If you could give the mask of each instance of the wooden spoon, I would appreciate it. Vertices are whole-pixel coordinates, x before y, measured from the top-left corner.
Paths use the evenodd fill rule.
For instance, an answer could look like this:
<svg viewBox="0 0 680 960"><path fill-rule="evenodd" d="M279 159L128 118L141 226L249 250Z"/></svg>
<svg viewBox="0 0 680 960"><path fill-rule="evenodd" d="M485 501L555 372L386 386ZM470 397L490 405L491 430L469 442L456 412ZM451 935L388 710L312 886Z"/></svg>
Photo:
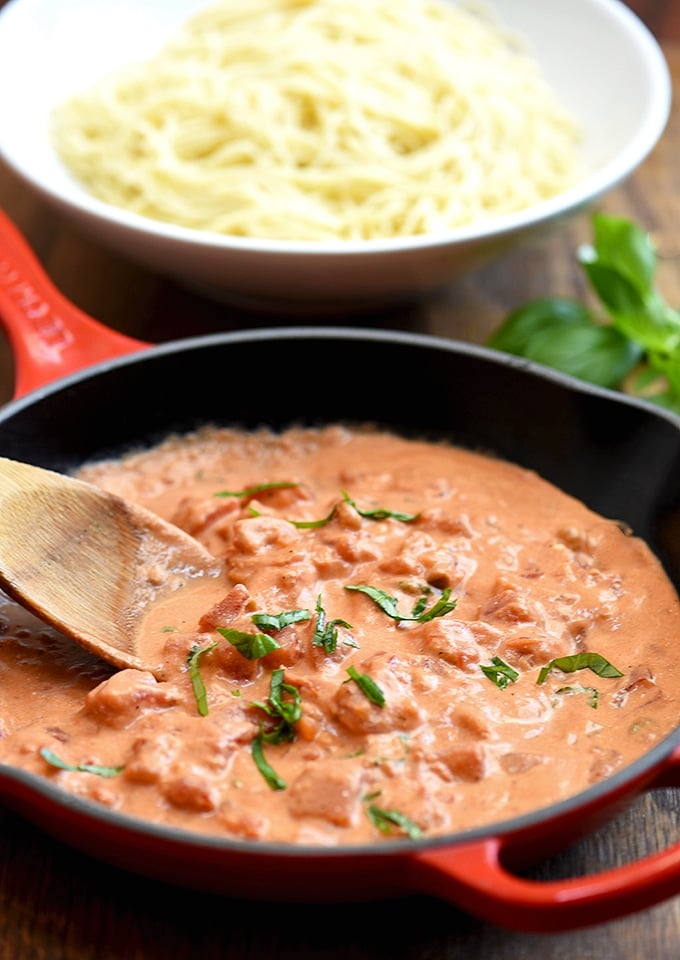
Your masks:
<svg viewBox="0 0 680 960"><path fill-rule="evenodd" d="M43 620L117 668L132 667L158 673L159 665L147 662L140 652L140 627L142 618L154 600L199 578L210 578L212 584L223 572L223 564L186 533L152 513L98 487L39 467L0 457L0 586L6 594Z"/></svg>

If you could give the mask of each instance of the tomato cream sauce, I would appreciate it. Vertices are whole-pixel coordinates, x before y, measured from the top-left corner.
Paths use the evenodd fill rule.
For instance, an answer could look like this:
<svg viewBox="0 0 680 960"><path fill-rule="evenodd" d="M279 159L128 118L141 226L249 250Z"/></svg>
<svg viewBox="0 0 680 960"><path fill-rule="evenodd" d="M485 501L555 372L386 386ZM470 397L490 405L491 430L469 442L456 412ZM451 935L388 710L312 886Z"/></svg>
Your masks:
<svg viewBox="0 0 680 960"><path fill-rule="evenodd" d="M674 588L646 544L526 469L467 450L337 425L318 429L292 428L280 434L209 427L115 461L86 465L78 476L130 499L184 528L225 562L213 596L193 585L173 591L147 612L144 651L159 665L153 672L108 668L7 599L0 604L0 762L33 771L72 793L135 817L227 838L332 846L447 833L496 822L566 798L620 770L674 729L680 720L680 606Z"/></svg>

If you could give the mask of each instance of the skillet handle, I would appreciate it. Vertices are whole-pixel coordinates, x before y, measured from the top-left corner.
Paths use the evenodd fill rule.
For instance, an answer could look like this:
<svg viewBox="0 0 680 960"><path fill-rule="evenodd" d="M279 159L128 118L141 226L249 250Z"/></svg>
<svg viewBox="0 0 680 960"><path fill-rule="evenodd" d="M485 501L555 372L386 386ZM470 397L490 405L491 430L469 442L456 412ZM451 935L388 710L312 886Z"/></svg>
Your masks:
<svg viewBox="0 0 680 960"><path fill-rule="evenodd" d="M148 348L150 344L126 336L94 320L65 298L54 286L40 263L12 221L0 209L0 323L4 326L13 352L15 371L13 399L17 398L39 387L98 362Z"/></svg>
<svg viewBox="0 0 680 960"><path fill-rule="evenodd" d="M506 837L493 837L453 848L441 848L420 852L410 858L409 879L419 891L444 899L497 926L528 933L558 933L607 922L653 906L680 893L680 841L664 851L649 855L635 862L599 872L589 876L546 882L522 878L503 866L504 847L514 841L510 834ZM653 783L645 789L680 786L680 747Z"/></svg>

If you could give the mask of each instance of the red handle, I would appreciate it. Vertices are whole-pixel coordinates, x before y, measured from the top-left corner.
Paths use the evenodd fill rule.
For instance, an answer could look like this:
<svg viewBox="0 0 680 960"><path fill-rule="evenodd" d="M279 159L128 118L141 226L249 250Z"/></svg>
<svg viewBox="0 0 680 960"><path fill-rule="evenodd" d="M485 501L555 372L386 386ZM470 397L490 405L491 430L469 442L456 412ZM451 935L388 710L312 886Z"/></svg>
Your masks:
<svg viewBox="0 0 680 960"><path fill-rule="evenodd" d="M504 848L514 840L510 833L507 837L495 837L466 845L430 850L415 855L410 862L410 878L417 889L448 900L493 924L524 932L555 933L607 922L649 907L680 893L680 842L665 851L652 854L636 862L596 873L590 876L547 882L525 879L509 871L503 864ZM648 789L680 785L680 747L670 757Z"/></svg>
<svg viewBox="0 0 680 960"><path fill-rule="evenodd" d="M6 330L13 353L15 366L14 399L20 397L34 389L66 375L83 369L95 363L148 348L148 343L128 337L94 320L65 298L54 286L24 238L9 218L0 210L0 321Z"/></svg>

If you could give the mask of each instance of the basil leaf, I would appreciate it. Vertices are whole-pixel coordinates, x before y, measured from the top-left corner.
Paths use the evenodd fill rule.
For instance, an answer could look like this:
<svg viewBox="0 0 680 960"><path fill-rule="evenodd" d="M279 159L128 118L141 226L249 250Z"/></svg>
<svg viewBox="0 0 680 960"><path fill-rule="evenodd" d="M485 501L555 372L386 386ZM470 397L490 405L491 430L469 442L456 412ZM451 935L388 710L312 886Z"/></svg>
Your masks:
<svg viewBox="0 0 680 960"><path fill-rule="evenodd" d="M71 764L64 761L47 748L41 748L40 754L46 762L55 767L69 771L91 773L102 777L109 778L114 777L124 770L124 766L105 766L90 764Z"/></svg>
<svg viewBox="0 0 680 960"><path fill-rule="evenodd" d="M457 606L457 600L450 600L451 588L446 588L439 599L428 609L411 616L400 614L397 608L397 599L378 588L367 585L345 585L344 589L363 593L376 603L385 614L398 622L407 621L425 623L451 612ZM416 603L416 610L421 606Z"/></svg>
<svg viewBox="0 0 680 960"><path fill-rule="evenodd" d="M383 520L389 518L397 519L403 522L411 522L417 519L420 514L410 514L387 510L383 508L379 508L372 510L361 510L356 503L345 491L340 491L344 501L348 503L362 517L375 520ZM303 521L290 520L289 522L299 529L310 529L319 528L329 523L334 517L338 508L338 504L335 504L329 513L324 517L317 520Z"/></svg>
<svg viewBox="0 0 680 960"><path fill-rule="evenodd" d="M581 248L581 261L592 287L612 315L642 313L645 308L645 298L639 289L630 282L626 276L621 274L614 268L595 259L591 260L585 258L587 249Z"/></svg>
<svg viewBox="0 0 680 960"><path fill-rule="evenodd" d="M295 610L282 612L278 614L270 614L264 613L252 615L251 619L254 624L262 629L279 630L294 623L306 621L311 618L311 614L309 610L305 609L297 609Z"/></svg>
<svg viewBox="0 0 680 960"><path fill-rule="evenodd" d="M505 321L487 340L487 345L495 349L516 355L525 356L536 334L541 331L574 326L578 328L593 322L588 310L573 300L557 297L555 298L541 298L527 304L511 312Z"/></svg>
<svg viewBox="0 0 680 960"><path fill-rule="evenodd" d="M302 714L301 705L301 696L297 687L284 683L284 671L281 667L272 672L270 683L270 693L267 701L252 701L252 705L264 710L269 716L280 718L280 722L273 730L266 732L261 728L259 736L262 741L275 744L293 740L295 735L294 725L300 718ZM284 699L284 693L289 695L288 699Z"/></svg>
<svg viewBox="0 0 680 960"><path fill-rule="evenodd" d="M479 665L482 671L499 689L503 690L511 683L516 682L519 676L519 673L502 660L499 656L494 656L491 661L491 665Z"/></svg>
<svg viewBox="0 0 680 960"><path fill-rule="evenodd" d="M337 628L341 626L347 629L352 629L351 624L342 619L336 618L329 621L326 620L326 614L321 602L321 596L317 596L316 611L317 617L312 644L315 646L322 646L327 654L331 654L336 650L337 646L338 633Z"/></svg>
<svg viewBox="0 0 680 960"><path fill-rule="evenodd" d="M252 740L251 753L254 761L258 769L270 787L275 790L282 790L286 788L286 783L275 771L266 760L263 753L262 740L260 735Z"/></svg>
<svg viewBox="0 0 680 960"><path fill-rule="evenodd" d="M680 413L680 312L670 307L654 287L657 254L650 236L638 226L624 218L595 214L592 219L594 242L578 248L578 260L592 288L608 315L598 320L584 307L562 298L543 298L516 309L487 341L488 346L526 358L604 387L625 390L649 402ZM644 363L657 389L639 388L629 376L639 362Z"/></svg>
<svg viewBox="0 0 680 960"><path fill-rule="evenodd" d="M421 623L429 622L436 618L443 616L455 609L457 605L457 599L450 600L451 588L445 588L437 601L428 609L424 610L411 618L415 621Z"/></svg>
<svg viewBox="0 0 680 960"><path fill-rule="evenodd" d="M264 633L249 633L230 628L216 627L217 631L245 657L250 660L260 659L276 649L280 649L280 644L272 637Z"/></svg>
<svg viewBox="0 0 680 960"><path fill-rule="evenodd" d="M648 233L626 218L595 213L591 220L593 231L595 253L599 261L610 266L624 277L642 293L651 288L656 268L656 250Z"/></svg>
<svg viewBox="0 0 680 960"><path fill-rule="evenodd" d="M217 641L202 647L196 646L192 647L187 659L190 677L199 715L206 716L208 713L207 692L200 673L199 666L199 659L203 654L212 650L217 646Z"/></svg>
<svg viewBox="0 0 680 960"><path fill-rule="evenodd" d="M383 693L377 684L366 674L359 674L354 666L349 666L346 671L349 676L349 680L343 682L347 683L354 680L366 697L373 703L381 708L385 706L386 701Z"/></svg>
<svg viewBox="0 0 680 960"><path fill-rule="evenodd" d="M301 718L301 697L298 688L293 685L284 683L284 670L279 668L273 671L270 683L270 689L269 702L274 710L287 724L292 725ZM284 693L288 693L292 699L284 700Z"/></svg>
<svg viewBox="0 0 680 960"><path fill-rule="evenodd" d="M282 489L295 488L301 485L297 482L293 482L284 481L280 482L264 483L251 486L238 491L232 491L226 490L215 492L212 496L224 498L230 497L237 498L247 498L255 495L259 493L277 489Z"/></svg>
<svg viewBox="0 0 680 960"><path fill-rule="evenodd" d="M326 516L318 520L302 521L290 520L289 522L298 529L313 529L322 527L329 523L335 515L337 511L338 505L336 504Z"/></svg>
<svg viewBox="0 0 680 960"><path fill-rule="evenodd" d="M552 660L540 670L537 681L538 685L544 683L550 673L554 668L568 674L582 669L589 669L602 678L612 678L624 676L621 672L600 654L593 652L586 652L557 658Z"/></svg>
<svg viewBox="0 0 680 960"><path fill-rule="evenodd" d="M367 807L367 811L370 821L382 832L387 833L391 831L394 826L405 832L410 838L415 839L422 837L422 832L416 823L405 815L394 809L383 809L371 804Z"/></svg>
<svg viewBox="0 0 680 960"><path fill-rule="evenodd" d="M387 616L398 621L402 619L397 609L397 602L396 598L377 588L366 585L345 585L344 589L352 591L362 592L368 596L374 601Z"/></svg>
<svg viewBox="0 0 680 960"><path fill-rule="evenodd" d="M670 385L670 390L666 392L670 400L674 402L674 409L678 410L678 399L680 396L680 350L675 356L658 353L649 354L653 372L658 376L662 375ZM662 393L654 393L654 399L658 400L660 396L666 395Z"/></svg>
<svg viewBox="0 0 680 960"><path fill-rule="evenodd" d="M416 521L421 514L413 514L394 511L383 508L378 508L370 510L361 510L356 503L345 491L341 491L344 500L362 517L378 521L391 518L406 523Z"/></svg>
<svg viewBox="0 0 680 960"><path fill-rule="evenodd" d="M535 333L524 354L526 358L588 382L615 390L640 359L643 352L641 347L629 339L614 326L600 326L591 324L580 326L572 325L564 327L549 326Z"/></svg>

